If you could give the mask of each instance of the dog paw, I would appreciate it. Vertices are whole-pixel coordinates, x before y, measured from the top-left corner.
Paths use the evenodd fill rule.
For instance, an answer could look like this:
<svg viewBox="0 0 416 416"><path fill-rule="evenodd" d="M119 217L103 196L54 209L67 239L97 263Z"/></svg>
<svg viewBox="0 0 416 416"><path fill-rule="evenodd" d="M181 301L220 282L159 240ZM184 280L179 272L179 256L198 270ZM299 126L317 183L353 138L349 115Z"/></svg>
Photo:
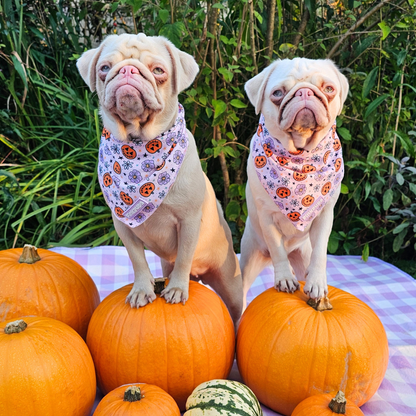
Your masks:
<svg viewBox="0 0 416 416"><path fill-rule="evenodd" d="M153 302L156 298L153 288L153 286L150 281L148 285L138 284L134 284L132 289L128 295L125 302L130 304L132 308L138 308L146 305Z"/></svg>
<svg viewBox="0 0 416 416"><path fill-rule="evenodd" d="M326 283L326 279L321 277L315 277L309 274L307 276L305 285L303 289L305 294L309 296L310 298L315 299L320 299L326 297L328 293L328 288Z"/></svg>
<svg viewBox="0 0 416 416"><path fill-rule="evenodd" d="M296 278L294 277L292 278L285 278L277 280L275 280L275 284L274 287L279 291L290 293L293 293L300 288L300 286Z"/></svg>
<svg viewBox="0 0 416 416"><path fill-rule="evenodd" d="M161 296L165 298L167 303L173 303L171 304L181 303L185 304L189 297L189 284L184 285L176 285L172 284L172 280L165 289L161 292Z"/></svg>

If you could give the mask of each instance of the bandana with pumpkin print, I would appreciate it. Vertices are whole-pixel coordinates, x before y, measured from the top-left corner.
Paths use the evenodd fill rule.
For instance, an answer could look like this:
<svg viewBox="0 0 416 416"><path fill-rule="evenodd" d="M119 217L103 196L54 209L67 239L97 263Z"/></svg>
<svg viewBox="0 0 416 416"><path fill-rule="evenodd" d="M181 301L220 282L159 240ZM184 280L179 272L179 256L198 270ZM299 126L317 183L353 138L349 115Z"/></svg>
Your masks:
<svg viewBox="0 0 416 416"><path fill-rule="evenodd" d="M288 152L279 141L271 136L265 126L264 116L261 115L257 132L253 136L251 146L251 155L253 159L257 175L262 185L283 214L287 217L298 230L303 231L320 212L339 186L344 174L344 166L340 141L336 132L335 123L328 133L315 148L309 151L300 149L295 152Z"/></svg>
<svg viewBox="0 0 416 416"><path fill-rule="evenodd" d="M98 175L99 182L107 204L120 221L133 228L138 226L151 216L164 200L176 178L183 161L188 145L188 141L183 107L179 104L178 116L172 128L153 139L145 143L140 140L134 140L127 142L121 141L116 138L105 127L102 134L99 150Z"/></svg>

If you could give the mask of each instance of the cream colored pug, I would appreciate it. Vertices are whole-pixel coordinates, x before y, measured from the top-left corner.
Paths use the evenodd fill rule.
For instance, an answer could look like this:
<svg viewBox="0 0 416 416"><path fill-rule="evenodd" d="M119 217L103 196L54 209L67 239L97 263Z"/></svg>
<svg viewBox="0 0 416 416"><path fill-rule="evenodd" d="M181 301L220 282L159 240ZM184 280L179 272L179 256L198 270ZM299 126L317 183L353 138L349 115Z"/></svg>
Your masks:
<svg viewBox="0 0 416 416"><path fill-rule="evenodd" d="M331 60L312 60L304 58L277 60L245 84L245 90L257 114L261 112L260 123L252 139L248 167L248 181L246 189L248 216L242 241L240 262L243 278L244 300L250 287L257 276L266 265L273 263L275 277L274 286L278 290L292 293L299 288L298 280L307 280L303 291L313 299L321 299L327 296L326 257L328 240L332 227L334 206L338 198L344 170L341 146L335 128L336 116L340 114L348 92L348 81Z"/></svg>
<svg viewBox="0 0 416 416"><path fill-rule="evenodd" d="M168 303L187 302L190 275L210 285L224 300L235 323L241 315L243 298L241 274L237 258L233 250L231 234L211 185L201 168L194 138L186 128L183 109L178 103L178 94L192 84L199 69L193 57L181 51L163 37L148 37L141 33L137 35L113 35L106 38L98 48L87 51L79 59L77 63L80 74L91 90L97 92L104 129L101 139L98 170L100 182L107 203L111 208L115 227L129 254L135 273L134 285L126 300L133 307L144 306L155 299L154 280L145 258L144 246L160 256L164 275L171 279L162 294Z"/></svg>

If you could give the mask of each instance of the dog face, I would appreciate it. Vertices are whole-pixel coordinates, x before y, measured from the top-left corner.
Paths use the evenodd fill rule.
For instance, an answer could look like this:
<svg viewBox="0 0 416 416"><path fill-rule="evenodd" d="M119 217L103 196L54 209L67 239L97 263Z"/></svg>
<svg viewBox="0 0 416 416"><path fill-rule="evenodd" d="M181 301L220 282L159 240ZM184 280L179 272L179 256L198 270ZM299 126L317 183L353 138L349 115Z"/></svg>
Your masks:
<svg viewBox="0 0 416 416"><path fill-rule="evenodd" d="M199 70L198 66L192 56L177 49L170 41L163 37L148 37L141 33L137 35L124 34L108 36L98 48L87 51L77 60L77 66L82 77L92 91L96 91L99 98L104 125L120 140L126 140L129 135L147 140L152 139L169 128L176 114L177 108L177 95L191 84Z"/></svg>
<svg viewBox="0 0 416 416"><path fill-rule="evenodd" d="M295 152L301 149L311 150L327 133L340 113L348 93L348 82L345 76L341 74L333 62L329 60L312 60L304 58L277 60L245 84L245 89L251 102L255 107L257 113L261 112L264 116L266 126L272 136L279 139L284 147L291 152Z"/></svg>

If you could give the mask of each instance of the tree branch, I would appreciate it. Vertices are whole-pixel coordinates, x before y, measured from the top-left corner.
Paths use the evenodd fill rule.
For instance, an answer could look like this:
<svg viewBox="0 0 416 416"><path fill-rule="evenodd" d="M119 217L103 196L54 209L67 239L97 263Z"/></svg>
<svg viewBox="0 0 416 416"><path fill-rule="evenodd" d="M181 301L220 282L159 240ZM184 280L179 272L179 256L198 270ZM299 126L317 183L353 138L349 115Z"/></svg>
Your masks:
<svg viewBox="0 0 416 416"><path fill-rule="evenodd" d="M249 20L250 32L251 50L253 62L254 70L254 74L257 75L258 73L258 69L256 59L256 49L255 45L254 26L254 9L253 0L248 0L249 8Z"/></svg>
<svg viewBox="0 0 416 416"><path fill-rule="evenodd" d="M330 59L334 54L337 50L338 48L350 34L360 26L371 16L385 5L390 0L382 0L379 4L369 11L357 21L354 24L348 31L344 33L330 51L327 55L327 59Z"/></svg>
<svg viewBox="0 0 416 416"><path fill-rule="evenodd" d="M273 39L274 29L275 16L276 8L276 0L269 0L268 3L268 11L269 11L268 15L269 15L267 31L267 44L266 42L267 47L267 51L266 53L270 60L272 59L274 43Z"/></svg>
<svg viewBox="0 0 416 416"><path fill-rule="evenodd" d="M298 30L298 32L295 37L293 41L293 45L297 48L299 44L306 29L307 24L310 17L310 13L307 7L305 6L304 5L304 10Z"/></svg>

